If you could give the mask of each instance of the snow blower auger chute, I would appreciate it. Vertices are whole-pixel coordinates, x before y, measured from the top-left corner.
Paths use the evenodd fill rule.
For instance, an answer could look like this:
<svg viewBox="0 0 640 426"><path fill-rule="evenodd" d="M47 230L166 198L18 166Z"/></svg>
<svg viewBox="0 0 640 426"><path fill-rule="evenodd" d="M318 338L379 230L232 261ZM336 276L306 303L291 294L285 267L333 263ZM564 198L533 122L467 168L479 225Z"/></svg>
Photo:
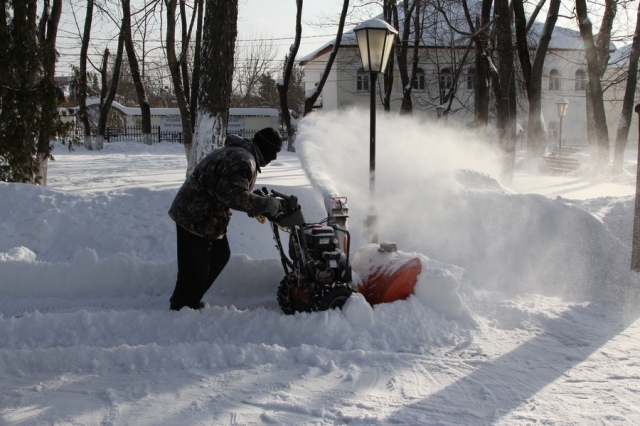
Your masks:
<svg viewBox="0 0 640 426"><path fill-rule="evenodd" d="M275 217L266 217L270 223L285 275L279 285L277 297L279 305L284 313L323 311L328 309L341 308L354 291L361 292L370 305L404 299L413 294L417 278L422 270L422 264L419 258L398 252L394 243L366 246L356 251L353 269L350 260L351 237L347 228L348 210L346 197L332 196L325 199L327 218L317 223L306 223L297 197L263 189L254 191L258 195L276 197L281 201L283 211ZM288 254L284 249L279 230L289 233ZM264 223L264 217L257 218Z"/></svg>
<svg viewBox="0 0 640 426"><path fill-rule="evenodd" d="M285 314L293 314L297 312L306 312L321 311L342 307L356 288L352 283L352 274L349 258L350 235L346 227L346 202L344 197L343 216L339 212L318 223L307 223L297 199L294 195L289 196L272 190L270 194L266 188L254 192L259 195L279 198L282 205L282 212L275 217L268 217L280 256L285 275L279 285L277 296L279 306ZM285 252L280 236L279 230L289 233L288 256Z"/></svg>

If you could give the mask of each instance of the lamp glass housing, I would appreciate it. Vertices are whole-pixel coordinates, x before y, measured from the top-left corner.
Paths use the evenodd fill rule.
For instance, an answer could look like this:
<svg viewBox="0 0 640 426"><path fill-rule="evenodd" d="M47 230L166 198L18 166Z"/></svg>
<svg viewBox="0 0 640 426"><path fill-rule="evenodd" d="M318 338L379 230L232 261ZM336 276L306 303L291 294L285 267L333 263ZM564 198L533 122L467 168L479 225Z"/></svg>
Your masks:
<svg viewBox="0 0 640 426"><path fill-rule="evenodd" d="M364 72L377 73L384 72L387 66L393 44L397 31L382 20L377 19L373 19L364 22L354 29L356 36L361 56Z"/></svg>
<svg viewBox="0 0 640 426"><path fill-rule="evenodd" d="M567 100L566 99L562 99L557 102L556 101L557 111L558 117L563 117L566 115L568 108L569 104Z"/></svg>

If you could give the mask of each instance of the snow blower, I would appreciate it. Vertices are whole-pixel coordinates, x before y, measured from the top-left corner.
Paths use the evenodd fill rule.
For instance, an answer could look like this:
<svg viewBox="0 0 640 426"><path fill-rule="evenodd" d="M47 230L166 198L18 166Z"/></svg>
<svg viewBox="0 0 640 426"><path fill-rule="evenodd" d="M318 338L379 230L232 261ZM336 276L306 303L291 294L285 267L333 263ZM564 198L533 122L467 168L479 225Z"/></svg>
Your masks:
<svg viewBox="0 0 640 426"><path fill-rule="evenodd" d="M353 271L350 261L351 236L347 228L348 210L346 197L332 196L326 199L327 218L317 223L307 223L297 197L263 189L254 191L257 195L276 197L281 201L282 211L275 217L257 216L261 223L269 220L285 274L278 287L277 298L280 307L285 314L320 311L342 307L354 291L360 292L371 305L404 299L411 295L422 268L419 258L400 257L395 244L388 243L365 247L357 253L359 260L357 273ZM287 257L280 235L280 229L289 234Z"/></svg>
<svg viewBox="0 0 640 426"><path fill-rule="evenodd" d="M334 214L319 223L307 223L296 196L292 195L288 196L273 190L269 193L266 188L254 191L257 195L276 197L281 201L282 211L275 217L268 217L280 256L285 275L279 285L277 295L279 306L285 314L320 311L342 307L354 290L351 267L349 263L350 235L345 225L347 216L346 198L336 197L334 203L336 207ZM280 230L289 234L287 257L280 237ZM257 219L264 223L263 217Z"/></svg>

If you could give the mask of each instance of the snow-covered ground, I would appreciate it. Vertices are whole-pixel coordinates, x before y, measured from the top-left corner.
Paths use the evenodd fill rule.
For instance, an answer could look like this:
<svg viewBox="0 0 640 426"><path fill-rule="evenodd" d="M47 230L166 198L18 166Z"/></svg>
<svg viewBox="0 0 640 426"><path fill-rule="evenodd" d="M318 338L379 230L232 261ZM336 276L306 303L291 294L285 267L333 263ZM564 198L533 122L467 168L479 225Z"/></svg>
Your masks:
<svg viewBox="0 0 640 426"><path fill-rule="evenodd" d="M193 424L438 424L474 425L495 424L640 424L640 302L638 277L629 272L635 181L635 153L631 153L623 176L594 176L588 166L564 177L536 175L519 166L510 189L496 182L496 155L474 144L474 135L455 133L452 129L381 116L378 121L376 188L380 239L397 242L400 251L419 254L429 266L419 277L417 294L409 299L370 308L359 294L350 298L344 310L286 316L277 308L276 291L282 272L269 228L236 211L229 232L233 258L205 298L205 310L170 312L167 305L176 278L175 226L166 214L187 169L182 146L168 144L112 143L99 153L56 145L47 188L0 182L0 424L172 425ZM351 216L348 223L357 248L365 245L364 221L368 213L368 113L350 112L311 118L302 123L297 154L284 153L259 176L258 185L298 195L308 220L324 218L323 194L347 195Z"/></svg>

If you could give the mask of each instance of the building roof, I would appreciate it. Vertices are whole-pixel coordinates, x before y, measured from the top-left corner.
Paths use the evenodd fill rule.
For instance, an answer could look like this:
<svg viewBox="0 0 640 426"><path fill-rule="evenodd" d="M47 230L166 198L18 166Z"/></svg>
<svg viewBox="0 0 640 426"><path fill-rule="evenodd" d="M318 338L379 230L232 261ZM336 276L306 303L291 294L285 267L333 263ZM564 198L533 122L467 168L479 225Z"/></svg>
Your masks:
<svg viewBox="0 0 640 426"><path fill-rule="evenodd" d="M421 40L421 45L427 48L434 47L448 47L453 44L462 47L466 47L469 41L468 37L450 29L446 21L442 19L441 14L429 6L432 10L426 12L427 22ZM558 50L584 50L583 44L579 31L555 25L549 49ZM460 4L456 2L450 2L448 11L449 21L455 24L459 32L469 32L469 27ZM322 46L299 59L299 64L303 66L319 57L329 53L335 44L335 38ZM532 26L529 35L529 46L534 49L544 28L544 23L536 21ZM340 47L357 47L357 42L353 30L344 31ZM403 9L398 7L399 37L402 36ZM473 10L479 10L480 1L469 5L471 16L478 14ZM616 46L610 42L610 51L615 52ZM408 45L412 46L414 38L410 36ZM378 15L376 18L382 19L382 15ZM410 29L413 33L413 25Z"/></svg>

